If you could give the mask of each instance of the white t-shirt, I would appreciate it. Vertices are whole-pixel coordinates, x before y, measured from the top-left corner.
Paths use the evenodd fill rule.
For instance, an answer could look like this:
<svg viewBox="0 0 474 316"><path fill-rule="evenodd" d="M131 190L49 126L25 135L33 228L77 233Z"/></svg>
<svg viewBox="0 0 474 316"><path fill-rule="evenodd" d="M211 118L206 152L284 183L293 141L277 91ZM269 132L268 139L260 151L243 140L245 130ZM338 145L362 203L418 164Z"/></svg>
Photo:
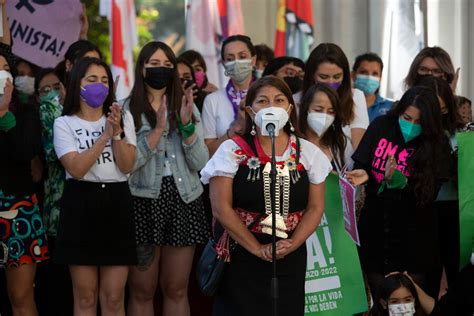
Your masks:
<svg viewBox="0 0 474 316"><path fill-rule="evenodd" d="M98 121L93 122L84 120L75 115L71 116L62 116L56 119L54 123L54 145L56 153L59 158L70 152L76 152L80 153L91 148L96 140L101 136L105 128L106 118L104 114ZM109 140L96 162L81 180L93 182L118 182L127 181L128 175L122 173L115 162L112 146L112 140ZM136 146L136 137L133 119L129 111L125 111L124 122L125 141L129 144ZM73 178L66 170L66 179Z"/></svg>
<svg viewBox="0 0 474 316"><path fill-rule="evenodd" d="M201 181L205 184L209 183L210 178L217 176L234 177L238 169L239 165L235 152L240 147L232 140L225 140L219 147L216 152L201 171ZM310 183L318 184L323 182L332 169L332 165L326 155L315 145L303 139L300 139L300 162L304 167L308 175ZM290 154L290 147L288 147L283 155L276 157L277 161L286 161Z"/></svg>
<svg viewBox="0 0 474 316"><path fill-rule="evenodd" d="M204 132L204 139L216 139L225 135L231 124L234 120L234 113L233 106L228 98L225 87L216 91L208 95L204 100L202 114L202 121Z"/></svg>
<svg viewBox="0 0 474 316"><path fill-rule="evenodd" d="M354 113L354 117L350 124L343 127L343 131L345 135L351 139L351 129L356 128L367 129L369 124L369 120L367 106L365 97L362 91L357 89L353 89Z"/></svg>

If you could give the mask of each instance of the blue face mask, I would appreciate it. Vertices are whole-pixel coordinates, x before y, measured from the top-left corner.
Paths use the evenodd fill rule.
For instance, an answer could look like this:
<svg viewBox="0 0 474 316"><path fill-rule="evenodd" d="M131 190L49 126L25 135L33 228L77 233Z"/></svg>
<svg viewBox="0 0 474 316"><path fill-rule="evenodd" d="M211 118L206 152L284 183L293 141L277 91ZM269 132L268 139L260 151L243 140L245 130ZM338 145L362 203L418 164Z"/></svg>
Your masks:
<svg viewBox="0 0 474 316"><path fill-rule="evenodd" d="M380 86L380 78L374 76L364 75L357 75L354 83L354 87L359 90L363 91L366 96L369 95L374 94Z"/></svg>
<svg viewBox="0 0 474 316"><path fill-rule="evenodd" d="M405 141L406 142L408 142L412 140L421 134L422 130L422 128L420 124L415 124L407 121L401 118L399 118L399 123L402 134Z"/></svg>

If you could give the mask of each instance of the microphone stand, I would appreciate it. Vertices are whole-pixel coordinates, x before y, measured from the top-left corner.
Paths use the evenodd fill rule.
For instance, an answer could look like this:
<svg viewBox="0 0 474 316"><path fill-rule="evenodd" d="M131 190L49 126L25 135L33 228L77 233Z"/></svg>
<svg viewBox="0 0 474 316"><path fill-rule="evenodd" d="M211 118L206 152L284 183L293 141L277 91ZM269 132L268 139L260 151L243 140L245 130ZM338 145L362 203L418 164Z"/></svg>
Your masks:
<svg viewBox="0 0 474 316"><path fill-rule="evenodd" d="M276 157L275 150L275 136L274 125L273 128L268 128L271 141L271 165L270 178L271 182L272 216L272 267L271 292L271 296L273 305L272 312L273 316L278 316L278 310L279 288L277 275L276 252L276 215L275 196L277 181Z"/></svg>

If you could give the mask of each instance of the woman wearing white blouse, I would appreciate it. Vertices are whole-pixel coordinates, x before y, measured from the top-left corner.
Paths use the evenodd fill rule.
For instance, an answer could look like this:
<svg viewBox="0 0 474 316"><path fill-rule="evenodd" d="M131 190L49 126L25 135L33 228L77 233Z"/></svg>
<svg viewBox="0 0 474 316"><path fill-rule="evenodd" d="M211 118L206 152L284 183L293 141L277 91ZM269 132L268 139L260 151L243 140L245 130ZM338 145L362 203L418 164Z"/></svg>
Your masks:
<svg viewBox="0 0 474 316"><path fill-rule="evenodd" d="M256 61L256 51L249 37L242 35L235 35L227 38L222 45L221 55L225 70L226 75L231 78L225 88L219 90L209 95L205 98L202 112L202 117L205 142L208 147L210 155L214 153L222 142L230 138L243 131L245 126L245 122L243 111L239 110L240 102L245 99L248 89L252 81L252 74Z"/></svg>

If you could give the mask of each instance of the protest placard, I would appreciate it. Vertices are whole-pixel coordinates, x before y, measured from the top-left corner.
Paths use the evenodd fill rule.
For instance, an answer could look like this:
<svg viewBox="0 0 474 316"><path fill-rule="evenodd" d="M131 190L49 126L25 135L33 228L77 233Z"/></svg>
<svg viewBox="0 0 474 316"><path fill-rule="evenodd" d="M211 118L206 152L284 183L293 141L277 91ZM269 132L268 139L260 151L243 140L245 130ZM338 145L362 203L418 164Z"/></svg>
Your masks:
<svg viewBox="0 0 474 316"><path fill-rule="evenodd" d="M14 54L41 67L54 67L63 58L66 51L71 44L79 39L80 27L80 17L82 13L82 6L79 0L11 0L7 2L7 11L12 39L13 44L12 48Z"/></svg>

